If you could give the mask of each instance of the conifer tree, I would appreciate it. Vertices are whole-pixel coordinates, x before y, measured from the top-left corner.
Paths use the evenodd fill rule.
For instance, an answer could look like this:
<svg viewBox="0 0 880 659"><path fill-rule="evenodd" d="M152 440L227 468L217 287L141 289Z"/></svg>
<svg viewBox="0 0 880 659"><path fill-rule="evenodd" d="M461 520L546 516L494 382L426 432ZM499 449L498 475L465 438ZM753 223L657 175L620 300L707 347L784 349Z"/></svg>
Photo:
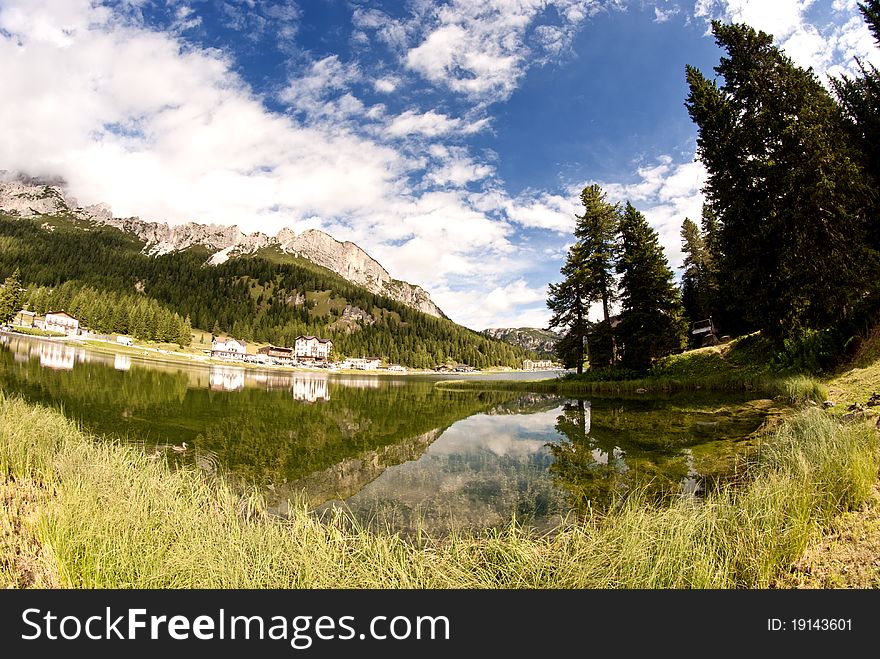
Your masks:
<svg viewBox="0 0 880 659"><path fill-rule="evenodd" d="M557 284L550 284L547 305L553 314L549 323L549 328L563 328L563 338L557 343L556 350L558 356L566 368L575 368L578 374L582 373L586 357L585 345L590 326L588 318L588 306L584 282L582 255L575 244L570 250L565 264L561 270L564 280Z"/></svg>
<svg viewBox="0 0 880 659"><path fill-rule="evenodd" d="M870 241L875 249L880 249L880 146L880 75L880 71L870 62L866 63L856 58L860 74L852 78L845 75L831 79L832 87L845 115L847 129L853 142L861 152L861 161L865 170L871 179L872 195L872 221L868 228ZM880 46L880 0L868 0L858 6L879 48Z"/></svg>
<svg viewBox="0 0 880 659"><path fill-rule="evenodd" d="M690 90L686 105L698 129L698 154L709 174L704 191L720 225L719 283L724 297L730 301L732 316L740 315L777 339L801 335L806 330L824 328L851 314L877 277L876 254L866 243L868 187L856 152L849 144L839 108L811 70L801 69L773 45L772 36L745 25L724 25L715 20L712 26L717 44L728 53L714 70L723 81L720 86L689 65L686 72Z"/></svg>
<svg viewBox="0 0 880 659"><path fill-rule="evenodd" d="M22 307L25 297L25 292L22 290L20 270L17 266L13 273L5 279L2 290L0 290L0 323L8 323Z"/></svg>
<svg viewBox="0 0 880 659"><path fill-rule="evenodd" d="M622 364L626 367L641 371L647 370L654 359L684 347L686 327L678 289L656 232L649 226L644 216L627 201L620 223L621 256L616 270L622 275L620 284L622 309L618 329L618 336L622 344Z"/></svg>
<svg viewBox="0 0 880 659"><path fill-rule="evenodd" d="M606 201L605 194L597 184L583 188L580 198L584 210L582 215L577 215L574 234L576 239L561 270L564 280L558 284L551 284L548 306L554 314L548 327L562 329L563 337L557 344L556 353L567 367L575 367L579 374L586 358L587 342L590 336L589 359L591 367L610 365L614 361L615 347L613 334L610 330L610 306L616 299L615 262L617 251L618 206ZM598 329L588 318L589 306L595 302L602 302L603 322Z"/></svg>
<svg viewBox="0 0 880 659"><path fill-rule="evenodd" d="M711 318L718 321L714 308L716 301L716 292L714 266L704 235L694 221L686 217L683 222L681 231L682 249L684 255L682 281L682 301L685 317L691 323Z"/></svg>
<svg viewBox="0 0 880 659"><path fill-rule="evenodd" d="M620 209L618 204L612 204L606 201L606 195L596 183L584 188L579 198L585 210L582 215L576 216L575 234L582 256L585 292L588 304L601 301L603 319L590 333L589 356L591 367L612 366L616 360L616 342L610 320L610 307L617 299L617 287L615 272L619 249L617 239Z"/></svg>

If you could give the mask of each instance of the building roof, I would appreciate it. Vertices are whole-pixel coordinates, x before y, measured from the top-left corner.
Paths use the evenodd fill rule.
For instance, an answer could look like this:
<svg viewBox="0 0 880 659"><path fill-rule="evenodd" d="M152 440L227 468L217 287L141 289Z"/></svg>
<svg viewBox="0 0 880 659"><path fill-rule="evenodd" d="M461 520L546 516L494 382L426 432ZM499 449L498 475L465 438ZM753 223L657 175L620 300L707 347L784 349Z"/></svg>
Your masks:
<svg viewBox="0 0 880 659"><path fill-rule="evenodd" d="M246 341L233 338L229 337L216 337L213 341L213 343L223 344L224 343L233 342L233 341L243 346L246 346Z"/></svg>
<svg viewBox="0 0 880 659"><path fill-rule="evenodd" d="M50 311L46 313L46 316L52 315L61 316L65 316L74 320L78 320L75 317L68 313L64 311Z"/></svg>
<svg viewBox="0 0 880 659"><path fill-rule="evenodd" d="M301 339L310 340L316 340L321 343L332 343L332 339L325 339L314 336L308 335L301 335L296 337L295 342Z"/></svg>

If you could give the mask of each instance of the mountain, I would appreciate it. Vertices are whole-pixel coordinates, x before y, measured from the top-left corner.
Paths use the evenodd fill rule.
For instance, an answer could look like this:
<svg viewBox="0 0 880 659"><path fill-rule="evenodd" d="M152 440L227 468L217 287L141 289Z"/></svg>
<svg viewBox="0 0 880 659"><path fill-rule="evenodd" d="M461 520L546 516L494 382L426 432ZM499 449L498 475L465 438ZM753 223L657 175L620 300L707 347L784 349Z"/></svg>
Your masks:
<svg viewBox="0 0 880 659"><path fill-rule="evenodd" d="M385 268L354 243L339 241L319 230L308 230L298 235L289 229L282 229L275 237L261 233L245 234L236 226L225 226L192 222L173 226L163 223L143 221L136 217L115 218L106 203L81 207L74 198L67 196L62 186L56 182L50 185L32 179L0 180L0 210L26 218L44 215L71 215L79 220L114 227L145 242L144 253L155 256L197 247L208 249L210 264L217 265L233 258L259 254L266 250L305 259L339 275L348 281L372 292L392 299L432 316L446 317L422 287L392 278Z"/></svg>
<svg viewBox="0 0 880 659"><path fill-rule="evenodd" d="M332 339L335 358L371 356L412 368L428 368L451 363L463 363L477 368L520 367L524 359L536 359L536 354L453 323L435 307L427 307L418 287L390 279L385 269L352 243L341 243L320 232L281 232L273 240L261 234L244 235L235 228L193 224L180 227L113 217L105 206L81 207L65 196L61 186L40 182L0 179L0 227L0 281L19 268L29 308L39 314L60 308L78 317L83 325L98 332L128 334L139 339L209 348L211 334L225 333L254 344L292 345L298 335L315 335Z"/></svg>
<svg viewBox="0 0 880 659"><path fill-rule="evenodd" d="M555 347L561 336L549 330L534 328L489 328L482 331L482 334L491 338L501 340L524 349L536 352L544 356L550 356L554 354Z"/></svg>

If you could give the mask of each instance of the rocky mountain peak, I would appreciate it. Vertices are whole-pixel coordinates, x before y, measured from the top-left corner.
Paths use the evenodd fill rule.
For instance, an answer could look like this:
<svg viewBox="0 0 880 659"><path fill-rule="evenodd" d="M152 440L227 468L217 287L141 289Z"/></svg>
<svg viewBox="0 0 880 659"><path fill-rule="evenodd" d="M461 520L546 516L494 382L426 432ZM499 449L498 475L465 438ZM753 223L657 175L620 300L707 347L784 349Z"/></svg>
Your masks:
<svg viewBox="0 0 880 659"><path fill-rule="evenodd" d="M143 221L136 217L116 218L107 204L99 204L80 207L76 200L67 196L62 184L52 185L31 179L0 177L0 210L25 218L46 215L70 214L77 218L113 227L135 236L145 243L144 252L154 256L197 246L206 247L212 254L208 262L217 265L233 257L245 256L266 247L277 246L283 251L311 261L374 293L386 296L432 316L446 317L420 286L393 279L386 269L356 244L337 240L325 232L313 228L297 234L291 229L283 228L273 237L261 232L245 234L236 226L194 223L176 224Z"/></svg>

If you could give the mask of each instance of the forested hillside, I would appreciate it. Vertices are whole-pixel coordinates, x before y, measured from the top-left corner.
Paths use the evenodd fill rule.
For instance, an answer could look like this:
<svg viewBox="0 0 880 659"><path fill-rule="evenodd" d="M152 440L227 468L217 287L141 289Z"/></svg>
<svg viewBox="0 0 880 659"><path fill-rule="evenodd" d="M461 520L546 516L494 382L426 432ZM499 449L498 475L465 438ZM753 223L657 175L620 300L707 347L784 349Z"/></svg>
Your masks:
<svg viewBox="0 0 880 659"><path fill-rule="evenodd" d="M373 356L419 369L452 360L480 368L495 366L521 367L523 358L534 357L533 353L487 337L445 319L433 318L392 300L371 293L314 264L290 258L284 263L268 254L255 258L238 258L214 267L205 265L208 253L198 248L152 257L141 253L143 242L118 230L64 216L29 219L0 215L0 277L6 277L19 267L23 284L29 287L29 301L36 312L75 305L81 318L102 331L129 332L160 340L176 340L187 322L206 331L221 332L251 341L290 345L298 334L310 334L333 338L336 356ZM135 308L142 309L136 321L120 310Z"/></svg>

